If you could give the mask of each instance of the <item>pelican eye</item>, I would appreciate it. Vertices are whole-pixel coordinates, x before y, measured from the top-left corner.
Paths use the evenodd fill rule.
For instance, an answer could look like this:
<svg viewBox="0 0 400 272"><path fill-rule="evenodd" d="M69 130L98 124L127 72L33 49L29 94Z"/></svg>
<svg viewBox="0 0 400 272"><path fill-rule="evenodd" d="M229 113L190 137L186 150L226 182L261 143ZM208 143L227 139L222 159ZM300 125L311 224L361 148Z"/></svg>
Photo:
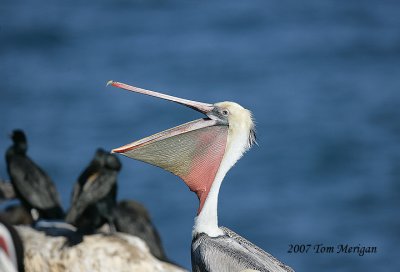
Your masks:
<svg viewBox="0 0 400 272"><path fill-rule="evenodd" d="M223 109L225 110L222 110L221 114L222 112L222 115L226 116L230 113L229 112L227 109Z"/></svg>

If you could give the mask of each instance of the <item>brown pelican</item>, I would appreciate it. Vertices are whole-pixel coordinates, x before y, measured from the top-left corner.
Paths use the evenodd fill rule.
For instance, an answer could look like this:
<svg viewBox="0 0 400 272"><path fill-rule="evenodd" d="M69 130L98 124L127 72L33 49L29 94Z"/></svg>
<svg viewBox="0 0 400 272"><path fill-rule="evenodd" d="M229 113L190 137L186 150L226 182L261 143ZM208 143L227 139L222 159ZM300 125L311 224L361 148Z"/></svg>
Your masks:
<svg viewBox="0 0 400 272"><path fill-rule="evenodd" d="M271 271L294 271L289 267L285 265L266 252L227 228L218 226L217 206L219 189L227 172L255 142L255 129L251 112L234 102L223 102L212 104L203 103L179 98L131 86L119 82L109 81L108 85L172 101L189 107L206 115L207 117L183 124L115 149L112 151L135 159L143 161L162 168L180 177L187 185L191 191L195 192L199 200L199 206L192 233L193 238L191 251L193 271Z"/></svg>

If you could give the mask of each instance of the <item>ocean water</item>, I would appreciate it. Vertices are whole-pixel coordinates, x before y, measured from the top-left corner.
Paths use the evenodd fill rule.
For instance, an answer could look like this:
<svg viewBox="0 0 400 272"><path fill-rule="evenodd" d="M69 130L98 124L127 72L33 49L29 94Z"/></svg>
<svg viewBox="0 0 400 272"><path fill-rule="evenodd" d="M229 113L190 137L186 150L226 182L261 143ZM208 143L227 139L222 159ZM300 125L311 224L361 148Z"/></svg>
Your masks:
<svg viewBox="0 0 400 272"><path fill-rule="evenodd" d="M104 86L111 79L189 99L211 103L228 100L237 102L253 112L257 125L258 145L248 152L228 174L221 188L219 204L219 223L232 229L299 271L396 271L400 266L398 255L400 240L400 32L400 1L335 1L331 0L287 1L137 1L119 0L54 2L47 0L29 1L1 0L0 12L0 153L10 145L8 134L16 127L26 131L30 145L29 155L53 177L61 196L64 208L68 208L73 184L98 147L112 149L170 127L201 117L199 113L176 104ZM119 199L135 199L145 204L161 234L168 257L189 269L191 230L198 203L196 198L178 178L160 169L122 157L123 167L119 180ZM288 253L291 244L330 247L340 245L377 247L375 254L335 253L317 253L313 248L306 253ZM5 161L0 159L0 177L7 178Z"/></svg>

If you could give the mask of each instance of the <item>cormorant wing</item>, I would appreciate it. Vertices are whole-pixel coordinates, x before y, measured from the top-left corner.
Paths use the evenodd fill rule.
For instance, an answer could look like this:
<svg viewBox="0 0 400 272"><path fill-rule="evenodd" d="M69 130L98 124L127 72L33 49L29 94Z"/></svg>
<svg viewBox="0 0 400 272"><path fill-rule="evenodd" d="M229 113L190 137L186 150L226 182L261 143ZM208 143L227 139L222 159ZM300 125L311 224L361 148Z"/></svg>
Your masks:
<svg viewBox="0 0 400 272"><path fill-rule="evenodd" d="M95 178L97 172L98 174L101 169L100 163L95 163L97 162L93 159L90 163L79 176L74 186L71 199L71 205L77 201L79 197L82 192L83 188L88 180L93 180L94 176Z"/></svg>
<svg viewBox="0 0 400 272"><path fill-rule="evenodd" d="M27 157L16 156L10 160L8 167L9 169L10 176L18 191L34 208L43 209L48 209L56 206L61 207L57 191L50 178L43 170Z"/></svg>
<svg viewBox="0 0 400 272"><path fill-rule="evenodd" d="M71 197L71 206L77 201L79 196L80 196L82 188L81 190L81 186L82 187L80 183L78 182L77 181L74 185Z"/></svg>
<svg viewBox="0 0 400 272"><path fill-rule="evenodd" d="M77 198L75 202L73 202L70 210L67 215L66 222L74 222L85 210L88 206L95 203L105 197L111 191L112 187L116 184L117 178L117 172L115 171L102 170L102 171L91 176L89 178L83 186L80 194Z"/></svg>

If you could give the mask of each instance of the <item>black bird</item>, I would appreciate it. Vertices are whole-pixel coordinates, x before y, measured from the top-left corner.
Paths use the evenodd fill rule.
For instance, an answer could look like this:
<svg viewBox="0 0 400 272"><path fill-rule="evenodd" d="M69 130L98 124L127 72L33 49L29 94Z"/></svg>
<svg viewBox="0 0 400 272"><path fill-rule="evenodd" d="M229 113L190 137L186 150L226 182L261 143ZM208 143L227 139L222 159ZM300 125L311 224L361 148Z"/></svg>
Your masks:
<svg viewBox="0 0 400 272"><path fill-rule="evenodd" d="M102 167L103 169L105 162L107 153L104 149L98 148L100 149L97 149L94 156L92 160L83 172L79 176L77 181L74 186L71 199L71 208L73 205L81 194L84 186L87 181L96 178L101 169Z"/></svg>
<svg viewBox="0 0 400 272"><path fill-rule="evenodd" d="M74 188L73 197L73 202L69 211L66 217L67 222L77 227L79 231L85 234L93 233L106 222L110 225L111 230L114 230L114 216L113 211L116 204L117 182L117 175L121 168L121 164L118 158L114 155L108 153L103 150L99 149L96 153L94 158L87 168L83 172L79 178Z"/></svg>
<svg viewBox="0 0 400 272"><path fill-rule="evenodd" d="M160 237L155 227L152 222L149 214L146 208L141 204L135 201L131 200L124 200L119 202L115 210L115 226L117 231L133 235L138 237L145 241L149 248L151 253L160 260L169 262L162 245Z"/></svg>
<svg viewBox="0 0 400 272"><path fill-rule="evenodd" d="M50 177L26 155L28 147L26 137L22 130L14 130L11 136L13 141L13 145L9 147L6 153L7 170L16 194L25 208L30 211L36 210L38 214L38 218L45 219L61 219L64 217L64 213L61 207L59 197L55 186Z"/></svg>

